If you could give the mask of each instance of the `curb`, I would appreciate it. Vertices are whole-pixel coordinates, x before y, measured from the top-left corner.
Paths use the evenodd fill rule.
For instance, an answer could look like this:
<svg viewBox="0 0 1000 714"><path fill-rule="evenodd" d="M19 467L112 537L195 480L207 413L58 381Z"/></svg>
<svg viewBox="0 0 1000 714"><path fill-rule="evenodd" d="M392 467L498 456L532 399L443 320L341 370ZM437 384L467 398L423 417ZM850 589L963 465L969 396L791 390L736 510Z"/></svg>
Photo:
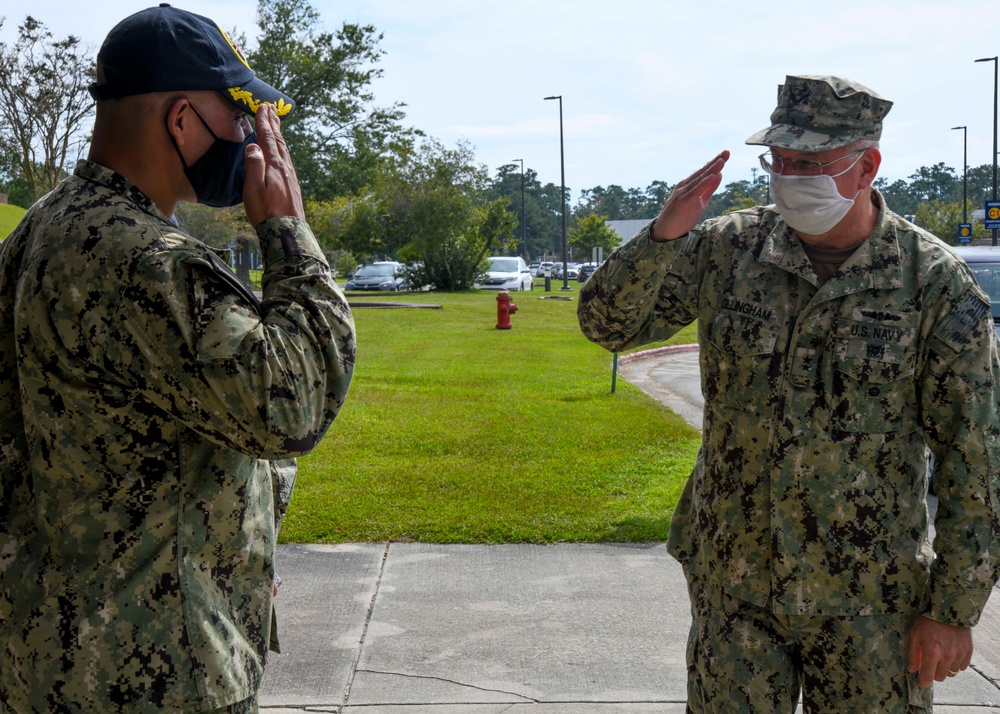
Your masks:
<svg viewBox="0 0 1000 714"><path fill-rule="evenodd" d="M626 354L619 357L619 364L627 364L631 362L643 359L665 355L686 352L699 351L699 344L691 344L668 346Z"/></svg>
<svg viewBox="0 0 1000 714"><path fill-rule="evenodd" d="M356 302L352 302L348 301L348 306L353 309L356 308L369 308L392 309L404 308L427 309L442 309L442 306L437 304L415 303L394 302L384 301Z"/></svg>

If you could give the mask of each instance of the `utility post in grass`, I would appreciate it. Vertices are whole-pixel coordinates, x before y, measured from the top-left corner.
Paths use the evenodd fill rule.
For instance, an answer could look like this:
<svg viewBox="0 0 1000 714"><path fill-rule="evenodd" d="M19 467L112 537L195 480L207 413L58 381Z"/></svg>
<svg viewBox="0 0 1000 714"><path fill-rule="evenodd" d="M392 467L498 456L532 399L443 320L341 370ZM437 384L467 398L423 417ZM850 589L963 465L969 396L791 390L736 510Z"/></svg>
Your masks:
<svg viewBox="0 0 1000 714"><path fill-rule="evenodd" d="M559 104L560 132L560 150L561 184L562 226L562 261L563 267L562 271L563 281L563 286L561 290L567 291L571 290L568 284L567 253L567 208L565 178L563 127L562 95L556 95L543 98L546 100L558 100Z"/></svg>

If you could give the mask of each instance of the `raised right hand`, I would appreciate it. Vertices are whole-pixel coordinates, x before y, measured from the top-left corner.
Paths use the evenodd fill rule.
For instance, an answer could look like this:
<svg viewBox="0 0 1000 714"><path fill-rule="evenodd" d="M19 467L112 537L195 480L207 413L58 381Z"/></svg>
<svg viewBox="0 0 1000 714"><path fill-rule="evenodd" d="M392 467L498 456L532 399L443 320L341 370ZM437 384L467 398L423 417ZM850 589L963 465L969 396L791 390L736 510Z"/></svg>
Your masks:
<svg viewBox="0 0 1000 714"><path fill-rule="evenodd" d="M280 121L272 105L261 103L256 112L257 144L249 144L246 149L246 180L244 188L244 209L253 228L268 218L283 216L305 217L300 188L287 146L280 132Z"/></svg>
<svg viewBox="0 0 1000 714"><path fill-rule="evenodd" d="M721 171L730 156L730 151L724 150L699 170L676 185L660 212L651 229L651 238L656 241L666 241L678 239L689 232L701 219L712 195L721 183L722 177Z"/></svg>

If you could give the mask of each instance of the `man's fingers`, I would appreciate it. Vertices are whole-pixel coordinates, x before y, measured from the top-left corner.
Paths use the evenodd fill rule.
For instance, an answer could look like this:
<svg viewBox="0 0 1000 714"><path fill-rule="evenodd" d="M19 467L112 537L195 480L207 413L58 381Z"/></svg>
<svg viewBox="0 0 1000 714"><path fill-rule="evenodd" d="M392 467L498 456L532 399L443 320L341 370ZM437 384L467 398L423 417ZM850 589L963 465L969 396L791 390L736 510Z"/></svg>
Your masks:
<svg viewBox="0 0 1000 714"><path fill-rule="evenodd" d="M718 188L721 183L722 175L720 172L715 172L703 178L695 190L697 195L701 198L706 207L709 199Z"/></svg>
<svg viewBox="0 0 1000 714"><path fill-rule="evenodd" d="M973 651L971 628L949 625L921 616L916 621L910 632L910 643L908 649L908 671L913 672L919 671L918 686L924 688L932 686L934 681L944 681L970 665Z"/></svg>
<svg viewBox="0 0 1000 714"><path fill-rule="evenodd" d="M274 123L277 119L275 112L271 105L262 103L258 108L255 115L256 119L256 127L258 142L265 156L265 160L269 160L279 154L278 149L276 135L278 128Z"/></svg>
<svg viewBox="0 0 1000 714"><path fill-rule="evenodd" d="M701 219L711 196L721 183L723 168L730 155L729 150L724 150L693 174L676 185L664 205L651 230L651 239L659 241L672 240L687 233Z"/></svg>
<svg viewBox="0 0 1000 714"><path fill-rule="evenodd" d="M288 148L280 134L280 120L273 105L261 104L256 111L257 148L253 154L247 152L247 182L244 192L244 208L251 225L255 227L268 218L278 216L291 216L304 219L304 210L299 186Z"/></svg>
<svg viewBox="0 0 1000 714"><path fill-rule="evenodd" d="M678 183L674 190L683 192L692 186L698 187L707 177L714 175L719 175L730 155L729 150L725 150L708 162L700 169L687 178Z"/></svg>
<svg viewBox="0 0 1000 714"><path fill-rule="evenodd" d="M259 186L263 184L266 166L262 152L257 144L248 144L245 149L246 185Z"/></svg>

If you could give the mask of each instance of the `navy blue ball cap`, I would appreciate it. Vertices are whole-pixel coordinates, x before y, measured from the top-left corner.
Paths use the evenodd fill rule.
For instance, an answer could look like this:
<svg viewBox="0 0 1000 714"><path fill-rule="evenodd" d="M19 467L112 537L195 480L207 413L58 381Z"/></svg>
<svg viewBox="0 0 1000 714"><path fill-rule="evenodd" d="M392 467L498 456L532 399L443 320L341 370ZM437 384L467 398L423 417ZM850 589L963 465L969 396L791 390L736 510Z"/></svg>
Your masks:
<svg viewBox="0 0 1000 714"><path fill-rule="evenodd" d="M115 99L147 93L179 91L219 91L249 114L254 114L261 103L274 104L280 117L286 116L295 104L290 98L256 77L239 48L219 25L211 19L163 4L126 17L110 31L98 53L98 82L88 88L94 100Z"/></svg>

